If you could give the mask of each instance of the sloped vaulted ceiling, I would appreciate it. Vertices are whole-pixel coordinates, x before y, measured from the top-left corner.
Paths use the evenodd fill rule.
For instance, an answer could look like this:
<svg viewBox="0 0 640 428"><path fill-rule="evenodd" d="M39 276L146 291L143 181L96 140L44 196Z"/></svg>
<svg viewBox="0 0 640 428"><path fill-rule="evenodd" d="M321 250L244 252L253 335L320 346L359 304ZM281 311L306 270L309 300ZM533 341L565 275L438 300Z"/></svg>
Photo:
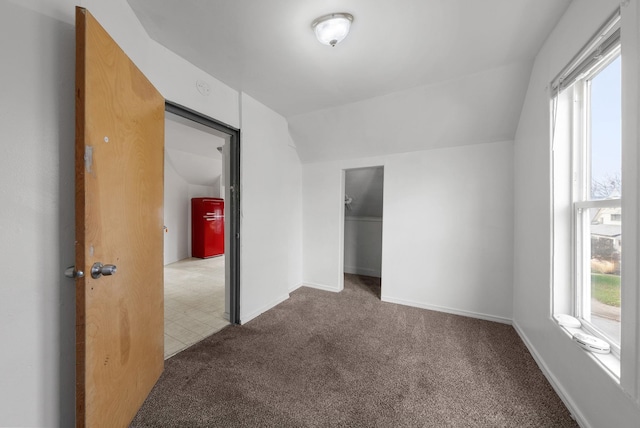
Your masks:
<svg viewBox="0 0 640 428"><path fill-rule="evenodd" d="M383 193L384 171L383 167L370 167L366 168L351 169L345 171L345 216L350 217L376 217L381 218L383 215Z"/></svg>
<svg viewBox="0 0 640 428"><path fill-rule="evenodd" d="M225 144L225 139L220 137L214 130L166 112L165 119L165 157L171 168L189 184L205 186L215 186L222 173L222 155L217 149Z"/></svg>
<svg viewBox="0 0 640 428"><path fill-rule="evenodd" d="M320 2L316 0L191 0L160 2L153 0L127 0L152 38L235 89L245 92L286 117L302 160L308 162L513 139L534 57L545 39L569 5L570 0L332 0ZM334 48L318 44L310 27L312 19L331 12L350 12L355 18L351 33L346 40Z"/></svg>

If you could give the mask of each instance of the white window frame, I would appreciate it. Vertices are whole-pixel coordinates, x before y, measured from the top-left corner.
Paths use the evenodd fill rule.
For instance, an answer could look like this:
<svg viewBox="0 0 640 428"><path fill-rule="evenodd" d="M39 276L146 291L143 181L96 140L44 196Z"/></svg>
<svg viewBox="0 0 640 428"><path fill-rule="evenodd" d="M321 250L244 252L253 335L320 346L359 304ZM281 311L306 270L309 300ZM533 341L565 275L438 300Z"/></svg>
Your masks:
<svg viewBox="0 0 640 428"><path fill-rule="evenodd" d="M590 70L581 78L574 83L574 105L578 106L577 111L573 118L576 127L581 128L574 133L573 146L574 152L572 170L575 189L573 196L574 264L575 271L573 284L575 296L575 313L583 325L583 329L591 334L604 340L610 344L612 352L619 358L620 354L620 345L605 334L590 321L591 307L591 270L590 266L591 252L591 242L589 210L601 208L618 208L622 206L622 198L598 200L593 200L590 195L591 181L590 164L591 145L590 136L591 113L590 83L593 78L620 56L620 42L618 41L617 47L604 57Z"/></svg>
<svg viewBox="0 0 640 428"><path fill-rule="evenodd" d="M590 249L591 245L589 209L622 207L622 199L591 200L590 189L590 123L590 81L601 71L612 63L621 53L621 18L619 8L551 83L552 196L553 211L552 248L553 313L570 313L581 320L583 331L609 342L618 369L614 369L608 364L604 364L619 381L620 344L609 338L588 320L591 314ZM556 146L556 134L561 127L561 146ZM557 122L561 98L563 107L561 122ZM565 245L557 240L560 236L567 240ZM556 188L560 193L556 201ZM560 163L556 164L557 154ZM568 186L565 191L562 186Z"/></svg>
<svg viewBox="0 0 640 428"><path fill-rule="evenodd" d="M588 214L590 209L607 208L620 208L622 204L622 197L618 198L595 200L590 198L591 178L590 168L591 164L591 143L590 138L591 110L590 81L620 56L620 40L617 45L573 83L574 112L573 117L572 165L573 189L572 195L573 203L572 227L573 231L573 255L574 273L573 278L574 312L587 332L606 341L610 344L612 353L620 358L620 344L615 342L594 325L590 320L591 308L591 295L590 284L591 270L590 266L591 252L590 216Z"/></svg>

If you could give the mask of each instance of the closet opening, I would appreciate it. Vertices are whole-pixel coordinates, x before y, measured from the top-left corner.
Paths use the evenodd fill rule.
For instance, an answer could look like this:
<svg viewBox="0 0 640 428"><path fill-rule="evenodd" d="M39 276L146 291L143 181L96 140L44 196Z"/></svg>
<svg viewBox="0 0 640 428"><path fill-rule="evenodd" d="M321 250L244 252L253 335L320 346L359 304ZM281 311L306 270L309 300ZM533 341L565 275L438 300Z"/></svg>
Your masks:
<svg viewBox="0 0 640 428"><path fill-rule="evenodd" d="M380 299L381 296L382 261L383 194L384 172L384 166L369 167L344 170L344 276L345 286L352 284L364 285Z"/></svg>

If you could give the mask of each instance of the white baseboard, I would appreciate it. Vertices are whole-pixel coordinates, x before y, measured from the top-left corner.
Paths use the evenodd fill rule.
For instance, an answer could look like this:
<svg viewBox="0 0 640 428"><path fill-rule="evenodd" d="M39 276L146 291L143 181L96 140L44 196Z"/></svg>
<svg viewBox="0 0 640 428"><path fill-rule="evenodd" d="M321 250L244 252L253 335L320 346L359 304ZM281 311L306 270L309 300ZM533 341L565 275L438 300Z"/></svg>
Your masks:
<svg viewBox="0 0 640 428"><path fill-rule="evenodd" d="M241 315L241 324L245 324L263 313L271 309L286 300L290 297L288 293L282 296L281 296L270 303L257 310L245 315Z"/></svg>
<svg viewBox="0 0 640 428"><path fill-rule="evenodd" d="M546 364L526 335L521 329L515 320L512 324L515 330L533 357L542 372L571 414L581 428L592 428L585 418L581 411L578 408L557 379L550 371Z"/></svg>
<svg viewBox="0 0 640 428"><path fill-rule="evenodd" d="M321 290L333 292L337 293L341 291L338 287L331 286L309 282L305 282L301 285L311 288L313 288Z"/></svg>
<svg viewBox="0 0 640 428"><path fill-rule="evenodd" d="M381 300L385 302L393 303L408 306L414 307L457 315L486 320L506 324L512 324L512 320L507 318L501 317L480 313L456 309L435 305L421 303L382 295Z"/></svg>
<svg viewBox="0 0 640 428"><path fill-rule="evenodd" d="M344 268L344 272L349 274L353 274L369 276L381 278L381 271L379 270L361 267L345 266Z"/></svg>

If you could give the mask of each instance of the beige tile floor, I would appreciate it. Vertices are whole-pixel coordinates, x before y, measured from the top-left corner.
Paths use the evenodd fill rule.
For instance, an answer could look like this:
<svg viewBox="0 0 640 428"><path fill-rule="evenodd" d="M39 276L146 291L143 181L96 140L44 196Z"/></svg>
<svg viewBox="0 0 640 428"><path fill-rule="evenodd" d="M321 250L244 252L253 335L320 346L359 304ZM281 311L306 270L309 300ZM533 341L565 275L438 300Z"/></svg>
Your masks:
<svg viewBox="0 0 640 428"><path fill-rule="evenodd" d="M205 259L189 258L165 266L164 270L165 296L165 324L164 355L166 359L220 330L229 323L224 317L225 300L224 271L224 256Z"/></svg>

